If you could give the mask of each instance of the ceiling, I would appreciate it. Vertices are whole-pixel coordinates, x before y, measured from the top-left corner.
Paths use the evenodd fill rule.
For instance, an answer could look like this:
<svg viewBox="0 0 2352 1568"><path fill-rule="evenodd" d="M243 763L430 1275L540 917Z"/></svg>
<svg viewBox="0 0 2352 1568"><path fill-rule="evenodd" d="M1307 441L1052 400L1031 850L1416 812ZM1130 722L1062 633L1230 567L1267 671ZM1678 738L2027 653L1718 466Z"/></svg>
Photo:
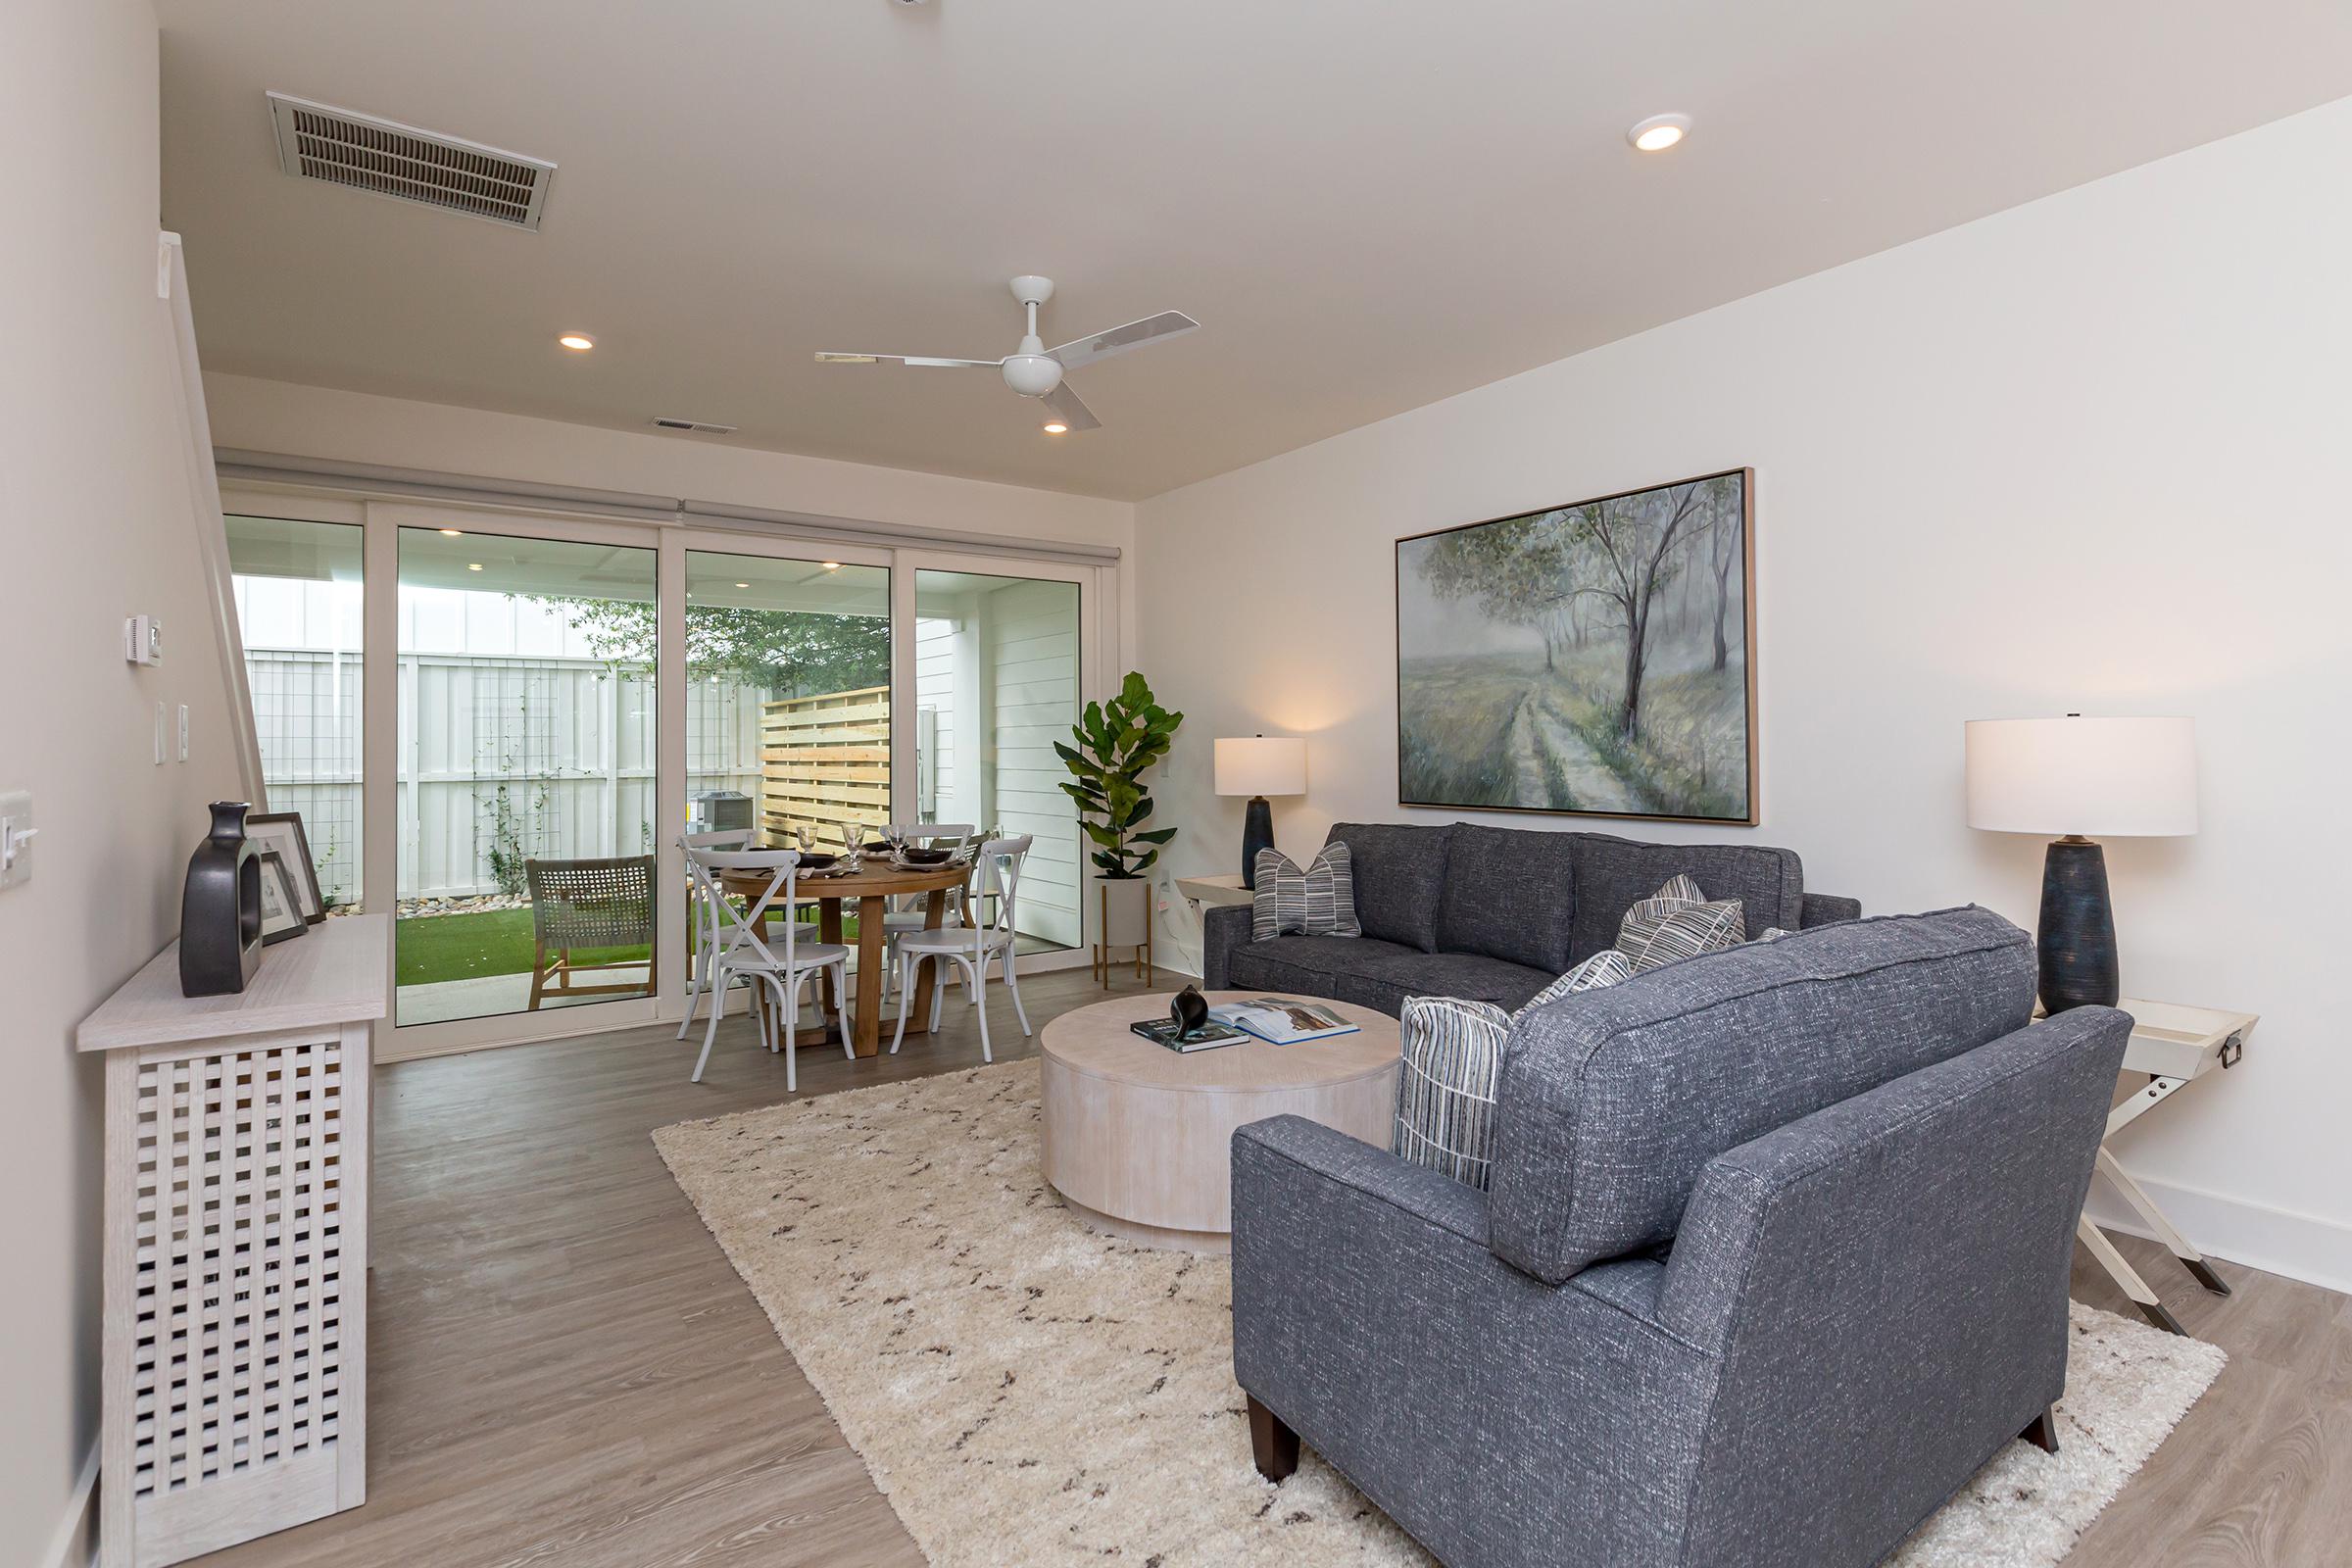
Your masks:
<svg viewBox="0 0 2352 1568"><path fill-rule="evenodd" d="M207 368L632 429L661 415L740 425L731 443L1133 499L1202 478L1891 245L2352 93L2352 9L2337 0L1365 0L1114 2L1110 0L163 0L165 222L183 233ZM536 234L282 176L264 92L272 88L556 161L543 230ZM1056 439L992 373L813 365L816 349L996 359L1019 334L1005 278L1036 270L1059 282L1042 328L1049 344L1175 308L1204 329L1072 375L1105 428ZM1694 117L1690 139L1663 156L1633 153L1626 127L1663 110ZM594 333L591 355L557 348L564 329Z"/></svg>

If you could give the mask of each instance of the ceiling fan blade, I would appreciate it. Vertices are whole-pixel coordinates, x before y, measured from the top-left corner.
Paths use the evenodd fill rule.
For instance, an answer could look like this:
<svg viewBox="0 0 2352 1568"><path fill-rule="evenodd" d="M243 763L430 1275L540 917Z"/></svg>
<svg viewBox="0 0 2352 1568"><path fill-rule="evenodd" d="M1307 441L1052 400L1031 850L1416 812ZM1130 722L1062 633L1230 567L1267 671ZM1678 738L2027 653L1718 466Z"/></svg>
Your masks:
<svg viewBox="0 0 2352 1568"><path fill-rule="evenodd" d="M872 355L819 351L814 356L817 363L853 365L894 365L921 368L1001 368L1002 361L983 361L942 358Z"/></svg>
<svg viewBox="0 0 2352 1568"><path fill-rule="evenodd" d="M1072 341L1048 351L1048 356L1057 361L1068 370L1169 337L1197 329L1200 323L1182 312L1166 312L1092 336Z"/></svg>
<svg viewBox="0 0 2352 1568"><path fill-rule="evenodd" d="M1042 399L1043 403L1058 416L1071 432L1101 428L1100 420L1064 380Z"/></svg>

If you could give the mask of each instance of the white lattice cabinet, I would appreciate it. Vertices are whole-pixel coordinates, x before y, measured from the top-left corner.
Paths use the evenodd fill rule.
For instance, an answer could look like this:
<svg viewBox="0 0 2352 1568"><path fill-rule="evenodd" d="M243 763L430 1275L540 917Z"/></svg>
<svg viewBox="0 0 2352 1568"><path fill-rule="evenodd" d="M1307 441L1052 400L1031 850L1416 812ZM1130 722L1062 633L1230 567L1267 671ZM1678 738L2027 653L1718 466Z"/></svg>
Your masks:
<svg viewBox="0 0 2352 1568"><path fill-rule="evenodd" d="M179 995L176 943L163 952L79 1028L78 1049L107 1053L101 1556L102 1568L156 1568L362 1503L365 1498L370 1025L386 1011L388 942L383 915L334 918L270 950L242 995L192 1000Z"/></svg>

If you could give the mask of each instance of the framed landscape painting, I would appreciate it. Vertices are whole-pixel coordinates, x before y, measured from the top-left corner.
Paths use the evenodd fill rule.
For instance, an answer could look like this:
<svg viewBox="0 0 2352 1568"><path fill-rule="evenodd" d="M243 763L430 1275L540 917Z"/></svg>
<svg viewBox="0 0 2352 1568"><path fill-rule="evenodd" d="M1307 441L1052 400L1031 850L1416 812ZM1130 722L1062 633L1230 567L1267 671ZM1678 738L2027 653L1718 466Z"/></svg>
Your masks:
<svg viewBox="0 0 2352 1568"><path fill-rule="evenodd" d="M1398 540L1396 558L1399 804L1751 824L1756 822L1753 639L1752 470L1741 468Z"/></svg>

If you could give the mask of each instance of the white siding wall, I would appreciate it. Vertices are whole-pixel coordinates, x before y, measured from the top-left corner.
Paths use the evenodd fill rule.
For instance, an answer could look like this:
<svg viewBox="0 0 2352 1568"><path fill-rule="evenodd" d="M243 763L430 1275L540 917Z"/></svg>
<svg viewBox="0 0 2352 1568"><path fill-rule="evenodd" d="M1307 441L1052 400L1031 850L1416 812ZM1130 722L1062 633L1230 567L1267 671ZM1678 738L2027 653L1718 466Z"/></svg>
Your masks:
<svg viewBox="0 0 2352 1568"><path fill-rule="evenodd" d="M981 826L980 818L959 808L955 776L955 676L956 620L944 616L918 616L916 623L916 709L933 710L934 745L931 758L918 760L918 779L927 773L933 781L933 799L928 805L918 800L917 813L937 821L968 821Z"/></svg>
<svg viewBox="0 0 2352 1568"><path fill-rule="evenodd" d="M986 596L988 663L995 727L994 815L1007 833L1035 835L1020 888L1018 924L1028 933L1070 947L1081 941L1080 894L1085 884L1074 805L1057 785L1067 774L1053 743L1067 740L1076 714L1078 688L1077 590L1064 582L1024 582Z"/></svg>

